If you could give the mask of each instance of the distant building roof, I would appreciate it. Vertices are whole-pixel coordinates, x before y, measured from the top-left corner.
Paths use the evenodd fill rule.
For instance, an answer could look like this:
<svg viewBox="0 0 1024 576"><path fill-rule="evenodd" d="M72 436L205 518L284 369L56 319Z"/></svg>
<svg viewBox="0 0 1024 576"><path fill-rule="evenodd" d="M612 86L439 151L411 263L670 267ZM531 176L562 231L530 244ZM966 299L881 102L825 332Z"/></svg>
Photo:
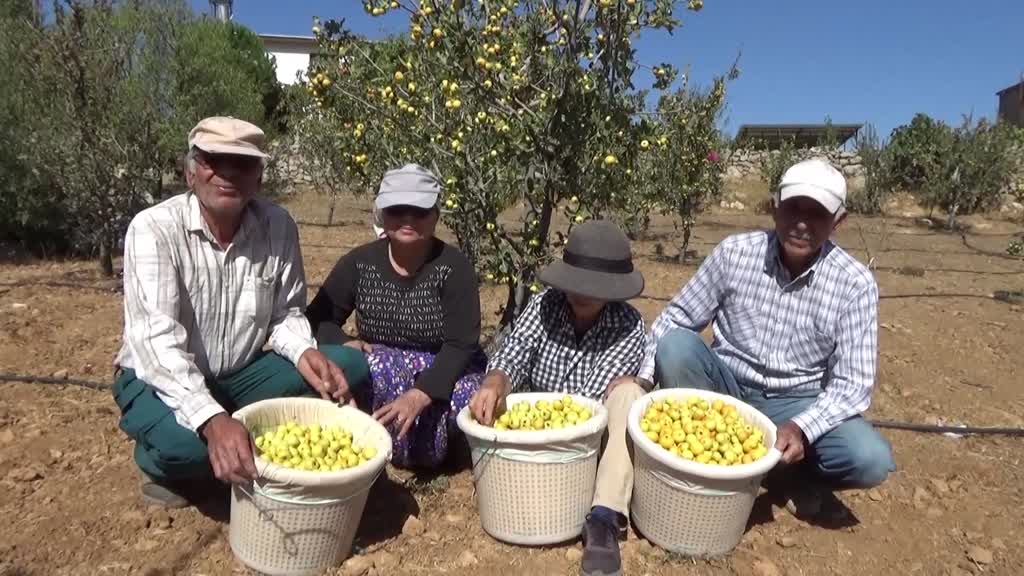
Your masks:
<svg viewBox="0 0 1024 576"><path fill-rule="evenodd" d="M821 122L821 124L746 124L741 126L736 136L736 144L761 145L773 150L781 147L783 141L791 140L797 148L803 148L817 146L822 143L830 126ZM837 146L842 146L859 131L863 124L841 124L833 123L830 127L835 135Z"/></svg>
<svg viewBox="0 0 1024 576"><path fill-rule="evenodd" d="M258 34L265 46L270 47L288 46L294 48L307 48L310 53L313 53L317 47L317 42L315 38L311 36L285 35L276 34Z"/></svg>
<svg viewBox="0 0 1024 576"><path fill-rule="evenodd" d="M1024 93L1024 79L1022 81L1001 90L997 92L997 95L1001 95L1012 90L1020 90Z"/></svg>

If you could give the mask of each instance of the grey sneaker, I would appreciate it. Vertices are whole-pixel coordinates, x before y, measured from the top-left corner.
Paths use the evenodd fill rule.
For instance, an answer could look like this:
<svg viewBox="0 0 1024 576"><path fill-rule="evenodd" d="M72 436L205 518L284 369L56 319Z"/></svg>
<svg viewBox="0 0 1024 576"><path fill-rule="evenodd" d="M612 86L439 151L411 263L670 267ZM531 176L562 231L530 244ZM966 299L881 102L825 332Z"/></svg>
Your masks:
<svg viewBox="0 0 1024 576"><path fill-rule="evenodd" d="M618 539L619 528L611 524L588 515L583 530L583 540L584 548L581 562L582 576L622 576L622 567Z"/></svg>
<svg viewBox="0 0 1024 576"><path fill-rule="evenodd" d="M186 497L182 495L180 489L170 485L159 482L140 470L141 484L140 488L142 501L148 505L161 506L167 508L183 508L189 506L190 504Z"/></svg>

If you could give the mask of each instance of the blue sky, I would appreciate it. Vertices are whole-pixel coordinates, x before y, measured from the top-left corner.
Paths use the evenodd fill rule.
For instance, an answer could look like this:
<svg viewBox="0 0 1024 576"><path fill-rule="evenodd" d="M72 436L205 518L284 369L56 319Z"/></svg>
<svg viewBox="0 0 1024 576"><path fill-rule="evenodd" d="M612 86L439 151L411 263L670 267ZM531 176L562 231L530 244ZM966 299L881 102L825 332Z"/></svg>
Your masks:
<svg viewBox="0 0 1024 576"><path fill-rule="evenodd" d="M996 91L1016 82L1024 70L1024 53L1020 48L1020 23L1024 21L1024 1L1018 0L749 0L706 0L703 12L678 11L685 24L673 34L646 35L636 43L641 61L647 64L668 61L683 67L689 65L691 79L702 84L726 70L740 52L741 77L730 85L724 130L731 134L743 123L790 123L821 122L828 114L834 122L871 122L883 138L896 126L909 121L917 111L956 124L964 113L992 117L996 108ZM234 8L235 19L260 33L309 35L312 16L345 18L350 28L372 38L405 31L406 25L399 15L374 18L365 14L359 0L236 0ZM207 1L191 0L196 11L208 10Z"/></svg>

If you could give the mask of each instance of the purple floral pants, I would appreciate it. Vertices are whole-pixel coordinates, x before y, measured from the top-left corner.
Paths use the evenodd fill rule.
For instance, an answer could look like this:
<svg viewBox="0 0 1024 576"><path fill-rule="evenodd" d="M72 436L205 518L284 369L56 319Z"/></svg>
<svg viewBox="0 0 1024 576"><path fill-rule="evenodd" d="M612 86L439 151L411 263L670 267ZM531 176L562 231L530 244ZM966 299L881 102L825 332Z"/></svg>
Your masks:
<svg viewBox="0 0 1024 576"><path fill-rule="evenodd" d="M456 382L449 404L435 401L421 413L404 439L396 440L400 427L393 423L388 426L393 437L393 450L392 463L399 467L438 467L447 457L450 436L459 433L456 423L457 413L467 405L480 385L486 365L486 358L480 355L471 361L466 373ZM413 387L417 377L432 364L436 355L426 352L410 351L376 345L366 356L370 369L372 386L359 388L355 394L359 406L370 413L391 402Z"/></svg>

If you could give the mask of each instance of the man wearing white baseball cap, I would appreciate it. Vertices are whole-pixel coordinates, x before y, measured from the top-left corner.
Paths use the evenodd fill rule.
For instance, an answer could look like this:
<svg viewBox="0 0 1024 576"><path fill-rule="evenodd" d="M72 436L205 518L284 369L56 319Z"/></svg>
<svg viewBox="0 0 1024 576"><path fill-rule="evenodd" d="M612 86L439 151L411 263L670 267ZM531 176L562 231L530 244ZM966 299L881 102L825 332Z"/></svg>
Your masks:
<svg viewBox="0 0 1024 576"><path fill-rule="evenodd" d="M843 175L825 160L813 159L795 164L786 171L774 199L774 230L737 234L722 241L654 323L638 378L648 386L655 380L663 387L693 387L727 393L759 409L778 425L777 449L783 454L774 478L784 479L799 471L809 472L815 482L791 496L786 506L800 517L826 515L833 519L846 512L834 499L824 502L825 490L871 487L880 484L895 467L889 444L861 415L869 406L876 375L878 287L869 269L831 241L830 236L846 217L846 183ZM715 338L709 347L698 333L711 324ZM831 503L832 510L823 509L823 503Z"/></svg>

